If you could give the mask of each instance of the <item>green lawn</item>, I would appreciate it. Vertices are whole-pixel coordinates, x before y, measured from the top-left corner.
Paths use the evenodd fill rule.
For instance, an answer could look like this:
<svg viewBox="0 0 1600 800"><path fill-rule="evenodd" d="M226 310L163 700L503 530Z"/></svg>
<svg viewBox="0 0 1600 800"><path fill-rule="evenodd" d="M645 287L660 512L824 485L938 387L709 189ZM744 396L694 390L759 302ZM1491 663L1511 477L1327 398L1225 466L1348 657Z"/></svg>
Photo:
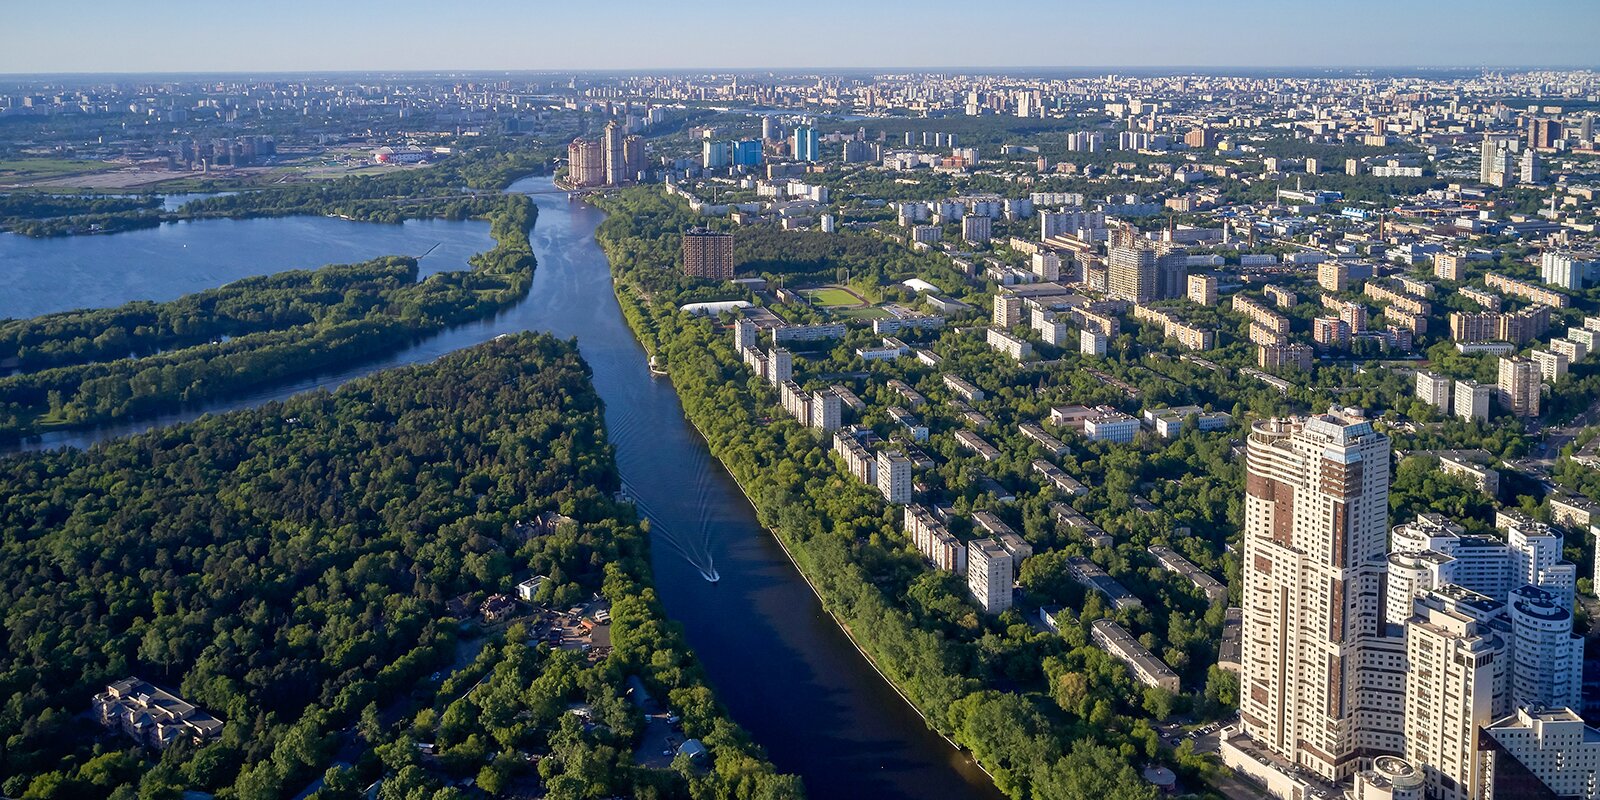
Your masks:
<svg viewBox="0 0 1600 800"><path fill-rule="evenodd" d="M861 300L849 292L842 289L830 287L807 290L804 292L815 304L830 308L837 308L857 306L861 304Z"/></svg>
<svg viewBox="0 0 1600 800"><path fill-rule="evenodd" d="M0 179L19 180L59 177L103 170L111 166L105 162L85 160L38 158L25 158L21 159L0 159Z"/></svg>

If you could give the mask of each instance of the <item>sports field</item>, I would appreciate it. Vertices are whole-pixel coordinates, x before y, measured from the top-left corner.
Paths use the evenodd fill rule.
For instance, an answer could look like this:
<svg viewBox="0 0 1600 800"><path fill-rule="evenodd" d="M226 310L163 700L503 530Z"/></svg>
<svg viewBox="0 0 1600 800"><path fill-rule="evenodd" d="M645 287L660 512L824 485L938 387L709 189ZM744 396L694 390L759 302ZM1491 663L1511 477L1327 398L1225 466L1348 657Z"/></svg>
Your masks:
<svg viewBox="0 0 1600 800"><path fill-rule="evenodd" d="M859 297L847 290L837 287L822 287L813 289L809 289L802 291L814 304L829 308L850 308L863 305L864 301Z"/></svg>

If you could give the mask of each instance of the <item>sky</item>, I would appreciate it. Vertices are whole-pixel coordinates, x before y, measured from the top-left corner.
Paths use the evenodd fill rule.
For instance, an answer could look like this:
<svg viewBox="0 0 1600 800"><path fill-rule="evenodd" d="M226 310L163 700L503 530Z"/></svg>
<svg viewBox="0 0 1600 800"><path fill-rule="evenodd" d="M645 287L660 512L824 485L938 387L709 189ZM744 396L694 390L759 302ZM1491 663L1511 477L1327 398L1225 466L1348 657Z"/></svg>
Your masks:
<svg viewBox="0 0 1600 800"><path fill-rule="evenodd" d="M774 69L985 67L1415 67L1600 66L1600 0L1336 0L1327 3L1302 0L959 0L721 0L585 0L559 3L546 0L266 0L250 3L209 0L0 0L0 73L527 70Z"/></svg>

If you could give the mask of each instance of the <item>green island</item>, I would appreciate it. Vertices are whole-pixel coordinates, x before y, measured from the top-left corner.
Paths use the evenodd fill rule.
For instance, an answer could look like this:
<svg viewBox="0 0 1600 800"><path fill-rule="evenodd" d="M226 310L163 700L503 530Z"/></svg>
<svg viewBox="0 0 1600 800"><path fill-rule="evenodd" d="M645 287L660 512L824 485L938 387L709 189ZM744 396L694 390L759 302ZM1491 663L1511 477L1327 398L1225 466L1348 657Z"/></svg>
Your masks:
<svg viewBox="0 0 1600 800"><path fill-rule="evenodd" d="M227 202L225 213L208 208L203 213L248 216L281 213L330 213L339 208L355 219L392 222L410 216L487 217L496 246L471 258L470 269L436 274L418 282L415 259L397 257L247 279L165 303L133 302L116 308L72 311L0 323L0 362L18 371L0 380L0 438L16 438L50 427L87 425L165 411L182 404L201 402L389 352L446 327L489 316L526 296L536 264L526 236L536 220L537 208L527 197L491 192L465 197L400 204L392 195L417 190L421 172L382 178L353 178L308 190L295 187L214 198L201 203ZM463 169L429 180L448 181L479 172ZM305 190L322 199L306 199Z"/></svg>
<svg viewBox="0 0 1600 800"><path fill-rule="evenodd" d="M189 788L223 798L283 798L305 789L317 800L357 799L373 781L382 800L450 800L472 796L469 785L495 794L534 790L552 798L790 798L802 795L797 778L778 774L716 703L678 629L664 618L650 583L647 540L631 506L611 500L619 481L603 426L602 405L573 343L526 333L453 354L432 364L388 371L346 385L97 446L0 459L0 556L12 569L0 604L8 645L0 650L0 683L9 699L0 715L5 794L22 798L176 798ZM168 692L198 715L162 748L134 745L115 722L99 737L84 705L130 687ZM683 745L675 759L655 759L662 736Z"/></svg>

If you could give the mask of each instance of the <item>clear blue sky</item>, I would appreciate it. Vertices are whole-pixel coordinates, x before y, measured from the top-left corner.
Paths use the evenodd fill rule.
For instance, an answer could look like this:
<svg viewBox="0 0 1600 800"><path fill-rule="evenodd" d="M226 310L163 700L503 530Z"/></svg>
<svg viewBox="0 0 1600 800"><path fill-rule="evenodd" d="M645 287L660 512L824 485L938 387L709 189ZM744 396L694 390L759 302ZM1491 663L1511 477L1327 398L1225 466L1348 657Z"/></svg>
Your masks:
<svg viewBox="0 0 1600 800"><path fill-rule="evenodd" d="M1094 66L1589 66L1600 62L1600 3L1595 0L1334 0L1328 3L1299 0L1001 0L756 0L705 2L674 0L386 0L257 0L0 0L0 73L65 72L527 69L550 70L725 67L752 68Z"/></svg>

